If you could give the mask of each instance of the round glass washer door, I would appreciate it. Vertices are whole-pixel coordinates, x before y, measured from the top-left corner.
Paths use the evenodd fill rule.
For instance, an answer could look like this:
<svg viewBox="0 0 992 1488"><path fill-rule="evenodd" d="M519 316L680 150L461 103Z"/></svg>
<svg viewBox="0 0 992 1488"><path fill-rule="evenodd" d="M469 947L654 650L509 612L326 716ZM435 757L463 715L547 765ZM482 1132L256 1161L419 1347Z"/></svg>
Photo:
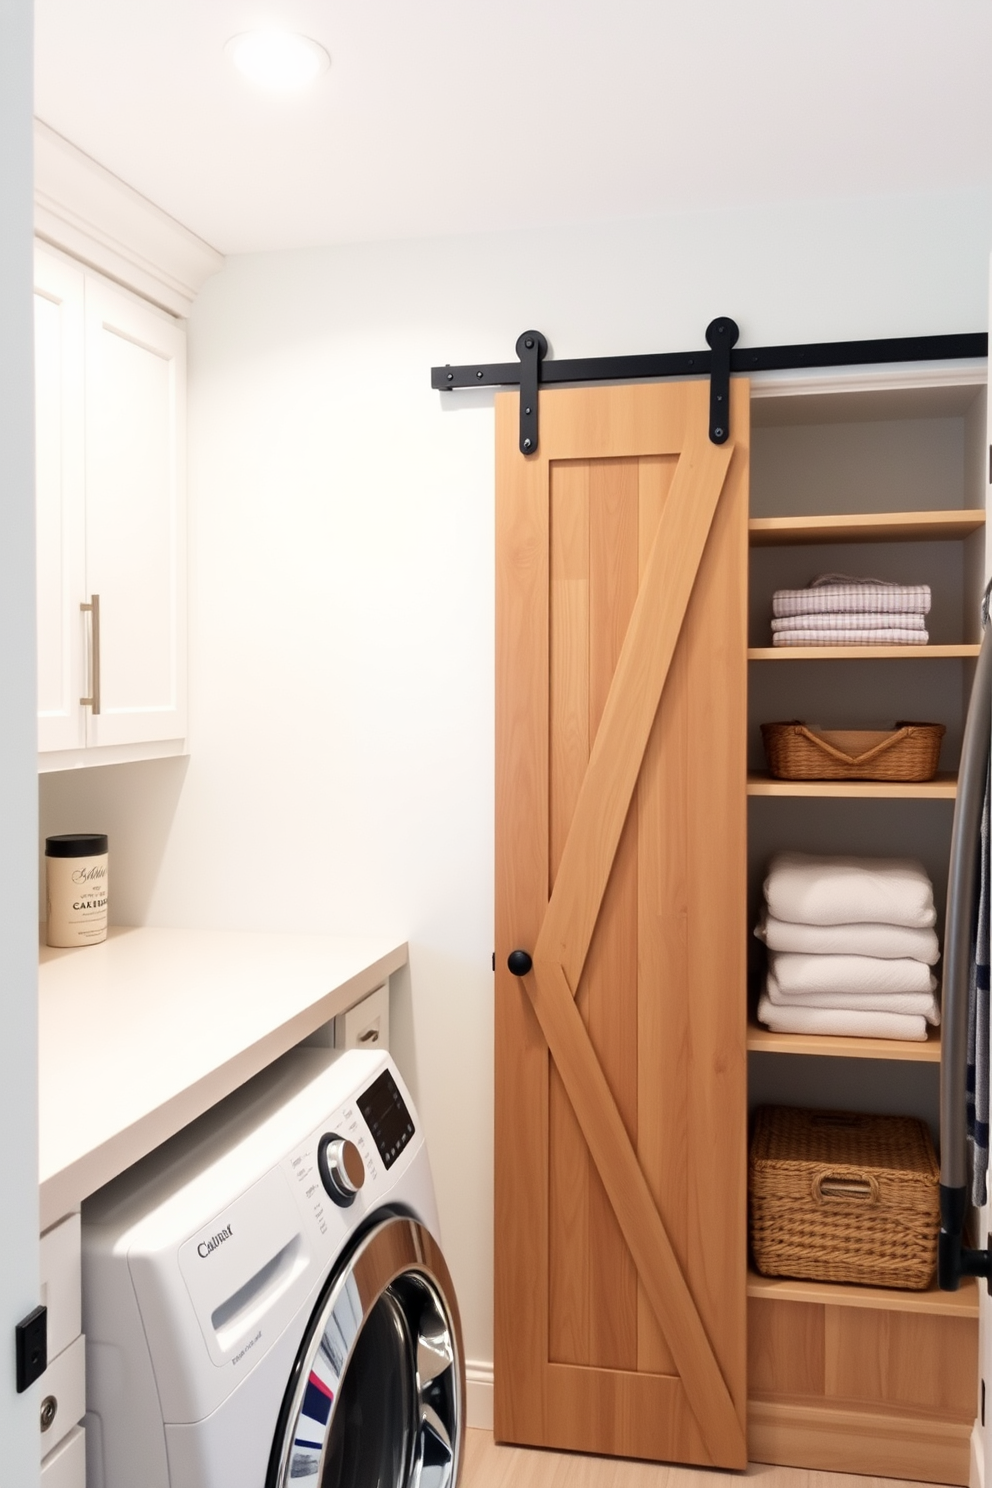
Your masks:
<svg viewBox="0 0 992 1488"><path fill-rule="evenodd" d="M411 1218L391 1216L368 1232L332 1278L308 1325L280 1415L266 1479L267 1488L457 1488L462 1461L465 1383L460 1321L451 1279L441 1251L428 1230Z"/></svg>

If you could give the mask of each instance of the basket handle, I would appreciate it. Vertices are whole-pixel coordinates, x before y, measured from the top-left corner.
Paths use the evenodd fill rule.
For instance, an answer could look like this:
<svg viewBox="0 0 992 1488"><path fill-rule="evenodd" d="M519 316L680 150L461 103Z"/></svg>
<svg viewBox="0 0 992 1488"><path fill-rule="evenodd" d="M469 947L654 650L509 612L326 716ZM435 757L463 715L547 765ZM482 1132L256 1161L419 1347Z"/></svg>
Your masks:
<svg viewBox="0 0 992 1488"><path fill-rule="evenodd" d="M901 725L897 731L871 748L858 755L853 755L837 748L803 725L799 725L796 731L820 748L824 753L845 764L852 765L868 764L878 756L887 752L913 733L913 728L909 725Z"/></svg>
<svg viewBox="0 0 992 1488"><path fill-rule="evenodd" d="M822 1204L830 1201L853 1202L859 1204L876 1205L880 1196L878 1180L873 1174L847 1174L833 1173L827 1170L818 1172L812 1179L812 1193L815 1201Z"/></svg>

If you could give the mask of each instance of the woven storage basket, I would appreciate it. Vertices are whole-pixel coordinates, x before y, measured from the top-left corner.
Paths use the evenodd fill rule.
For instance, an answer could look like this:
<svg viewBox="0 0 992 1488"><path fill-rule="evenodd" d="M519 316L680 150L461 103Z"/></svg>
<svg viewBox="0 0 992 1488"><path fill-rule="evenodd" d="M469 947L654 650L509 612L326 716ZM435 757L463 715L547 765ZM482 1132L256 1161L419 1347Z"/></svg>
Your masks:
<svg viewBox="0 0 992 1488"><path fill-rule="evenodd" d="M870 1115L764 1106L756 1112L749 1159L750 1238L755 1265L764 1275L922 1290L928 1286L935 1270L939 1221L939 1169L927 1126L916 1118Z"/></svg>
<svg viewBox="0 0 992 1488"><path fill-rule="evenodd" d="M777 778L798 780L835 779L852 779L917 782L930 780L936 774L945 727L941 724L902 722L893 730L847 730L813 731L800 721L761 724L761 730L770 773Z"/></svg>

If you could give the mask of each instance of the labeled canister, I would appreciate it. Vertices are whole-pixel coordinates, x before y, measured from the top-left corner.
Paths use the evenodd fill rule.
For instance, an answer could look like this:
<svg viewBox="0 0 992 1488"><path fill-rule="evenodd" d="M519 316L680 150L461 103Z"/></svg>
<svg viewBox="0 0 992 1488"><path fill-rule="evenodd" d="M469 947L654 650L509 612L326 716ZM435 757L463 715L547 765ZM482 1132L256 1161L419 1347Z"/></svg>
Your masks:
<svg viewBox="0 0 992 1488"><path fill-rule="evenodd" d="M47 895L47 944L52 947L74 947L103 942L107 936L108 914L108 837L103 833L71 833L47 837L45 846Z"/></svg>

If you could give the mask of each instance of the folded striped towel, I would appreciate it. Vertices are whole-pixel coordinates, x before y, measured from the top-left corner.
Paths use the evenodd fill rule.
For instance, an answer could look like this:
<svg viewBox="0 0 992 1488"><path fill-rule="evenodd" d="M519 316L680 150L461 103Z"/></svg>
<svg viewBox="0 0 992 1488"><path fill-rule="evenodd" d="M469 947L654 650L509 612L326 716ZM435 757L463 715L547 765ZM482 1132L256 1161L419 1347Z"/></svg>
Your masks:
<svg viewBox="0 0 992 1488"><path fill-rule="evenodd" d="M819 577L804 589L777 590L773 597L773 615L777 617L828 612L913 613L928 614L931 603L931 591L929 585L901 585L880 580L827 573Z"/></svg>
<svg viewBox="0 0 992 1488"><path fill-rule="evenodd" d="M897 628L903 630L924 631L926 627L923 612L900 613L896 622L891 612L872 612L864 610L831 612L827 611L772 618L771 625L773 634L808 629L842 632L861 629L872 630Z"/></svg>
<svg viewBox="0 0 992 1488"><path fill-rule="evenodd" d="M842 632L820 629L802 629L773 635L773 646L899 645L926 645L930 641L927 630L912 630L901 628L874 628L870 629L853 629Z"/></svg>
<svg viewBox="0 0 992 1488"><path fill-rule="evenodd" d="M765 994L760 1000L757 1012L759 1021L773 1031L788 1033L888 1038L906 1041L926 1041L927 1024L924 1016L875 1011L867 1012L809 1007L775 1007Z"/></svg>
<svg viewBox="0 0 992 1488"><path fill-rule="evenodd" d="M768 912L776 919L807 925L841 925L859 923L900 925L925 929L934 926L936 918L931 881L921 863L911 859L826 856L785 852L773 856L763 885Z"/></svg>
<svg viewBox="0 0 992 1488"><path fill-rule="evenodd" d="M924 1016L929 1024L936 1026L940 1023L939 1007L934 993L913 992L893 993L889 992L877 993L822 992L814 995L790 993L780 987L773 974L769 972L766 982L766 996L774 1007L798 1007L865 1012L885 1012Z"/></svg>
<svg viewBox="0 0 992 1488"><path fill-rule="evenodd" d="M934 993L938 984L927 964L909 958L885 959L863 956L769 952L769 973L783 992L816 999L820 993L835 992L853 995L878 996L897 993Z"/></svg>
<svg viewBox="0 0 992 1488"><path fill-rule="evenodd" d="M773 951L813 954L866 956L887 959L909 957L933 966L939 960L939 946L935 930L876 923L821 925L798 924L776 919L764 912L753 933Z"/></svg>

